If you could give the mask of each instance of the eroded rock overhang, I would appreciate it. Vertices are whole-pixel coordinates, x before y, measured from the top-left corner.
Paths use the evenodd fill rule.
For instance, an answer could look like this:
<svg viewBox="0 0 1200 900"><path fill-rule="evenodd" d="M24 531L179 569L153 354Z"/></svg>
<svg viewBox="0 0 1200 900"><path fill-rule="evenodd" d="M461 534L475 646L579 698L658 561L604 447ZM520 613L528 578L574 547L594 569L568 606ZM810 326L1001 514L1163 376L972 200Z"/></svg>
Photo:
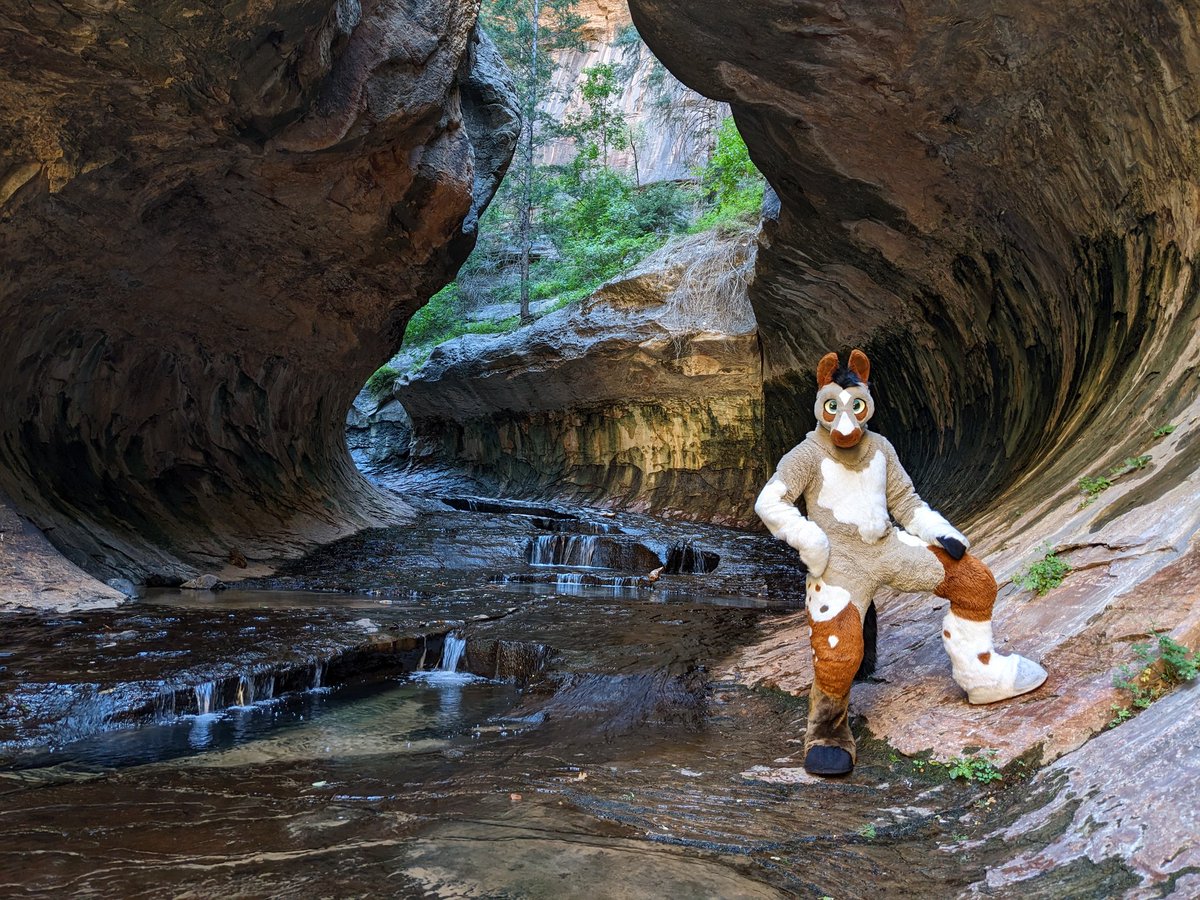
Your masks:
<svg viewBox="0 0 1200 900"><path fill-rule="evenodd" d="M780 197L778 215L764 230L751 297L765 347L767 441L775 458L811 428L811 371L824 351L862 345L872 357L879 429L890 436L928 497L960 515L1005 491L1020 510L1056 494L1064 502L1080 472L1141 451L1152 428L1181 417L1195 402L1200 341L1197 333L1198 131L1200 52L1194 10L1180 2L937 2L902 4L752 0L735 8L720 0L630 0L636 26L659 58L688 86L730 104L753 158ZM1175 485L1200 464L1194 442L1175 464Z"/></svg>
<svg viewBox="0 0 1200 900"><path fill-rule="evenodd" d="M0 239L5 274L0 282L0 487L70 558L94 574L171 578L234 560L274 558L403 512L357 474L342 437L346 410L368 374L397 348L409 315L454 274L474 243L474 222L509 164L518 122L510 77L490 44L475 29L478 4L431 0L418 3L291 0L264 6L213 7L154 0L136 5L33 3L8 16L0 42Z"/></svg>

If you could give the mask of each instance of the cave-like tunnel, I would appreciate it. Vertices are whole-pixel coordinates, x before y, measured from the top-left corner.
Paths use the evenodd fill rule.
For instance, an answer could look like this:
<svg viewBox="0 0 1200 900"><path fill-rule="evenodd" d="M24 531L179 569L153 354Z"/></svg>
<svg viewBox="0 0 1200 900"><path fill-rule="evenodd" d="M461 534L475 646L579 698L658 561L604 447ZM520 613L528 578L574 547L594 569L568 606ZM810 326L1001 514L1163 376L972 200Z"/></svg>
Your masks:
<svg viewBox="0 0 1200 900"><path fill-rule="evenodd" d="M508 165L517 126L506 74L476 29L473 5L431 0L420 5L288 3L231 17L159 3L140 6L133 21L95 5L73 14L54 4L29 6L4 33L0 226L6 263L0 302L0 488L74 560L92 573L171 578L234 558L271 559L402 512L360 478L344 449L343 414L367 375L396 348L411 312L452 275L472 245L475 217ZM811 426L811 366L826 349L863 346L872 357L881 424L930 498L961 515L1008 491L1013 512L1073 491L1078 475L1141 450L1150 431L1196 404L1196 229L1200 52L1194 15L1183 3L930 3L913 6L755 1L733 13L726 3L634 0L637 27L671 71L700 92L729 102L754 159L779 199L762 230L751 296L764 348L767 452L773 460ZM1196 471L1196 442L1182 438L1153 490L1160 495Z"/></svg>
<svg viewBox="0 0 1200 900"><path fill-rule="evenodd" d="M1200 49L1194 8L1177 2L1058 2L798 3L758 0L732 8L714 0L630 0L635 23L658 57L691 88L729 102L754 159L779 196L778 216L764 228L751 295L765 349L765 418L769 448L776 457L811 428L811 371L826 348L864 347L872 359L880 423L931 497L961 514L1020 481L1033 499L1059 490L1104 461L1140 452L1152 430L1195 402L1197 367L1197 172ZM1196 470L1194 454L1179 462L1176 480Z"/></svg>

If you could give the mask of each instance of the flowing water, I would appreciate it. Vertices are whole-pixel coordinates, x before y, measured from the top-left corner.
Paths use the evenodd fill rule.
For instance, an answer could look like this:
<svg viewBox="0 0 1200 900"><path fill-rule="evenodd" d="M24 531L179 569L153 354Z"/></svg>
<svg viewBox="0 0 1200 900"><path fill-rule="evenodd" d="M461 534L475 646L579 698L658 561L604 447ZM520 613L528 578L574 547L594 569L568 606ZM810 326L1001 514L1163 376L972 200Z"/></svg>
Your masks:
<svg viewBox="0 0 1200 900"><path fill-rule="evenodd" d="M0 645L4 691L0 716L0 896L357 896L592 897L946 896L982 877L988 855L955 850L996 818L993 790L949 782L864 737L859 766L849 780L817 782L798 770L801 701L713 679L716 666L771 618L798 608L794 563L770 544L751 545L751 536L629 520L589 524L584 514L542 508L529 513L491 501L429 507L418 525L365 535L325 550L267 583L223 593L161 591L123 609L72 616L11 616ZM575 520L588 536L614 541L601 560L569 550L548 567L530 545ZM678 573L647 580L651 558Z"/></svg>

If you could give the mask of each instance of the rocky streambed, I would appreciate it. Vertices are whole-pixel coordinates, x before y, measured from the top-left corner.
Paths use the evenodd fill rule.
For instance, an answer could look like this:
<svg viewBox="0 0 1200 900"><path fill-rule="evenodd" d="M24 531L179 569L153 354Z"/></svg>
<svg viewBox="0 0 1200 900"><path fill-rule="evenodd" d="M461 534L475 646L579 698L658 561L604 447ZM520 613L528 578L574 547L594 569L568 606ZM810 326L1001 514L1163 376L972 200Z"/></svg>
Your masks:
<svg viewBox="0 0 1200 900"><path fill-rule="evenodd" d="M143 896L202 891L277 896L387 892L404 896L910 896L1020 890L1023 896L1112 893L1140 883L1145 871L1092 854L1075 820L1115 824L1093 809L1099 740L1036 778L1023 760L1008 766L1000 783L955 779L924 753L908 758L862 729L861 764L847 781L813 781L798 766L804 702L780 691L748 688L722 672L761 627L795 614L801 577L786 549L762 536L638 517L462 496L410 496L419 516L412 528L369 531L309 556L272 578L220 592L157 591L114 610L8 617L3 642L4 705L0 713L0 892L33 895ZM1186 886L1187 853L1154 870L1159 886ZM1149 713L1102 740L1151 725Z"/></svg>

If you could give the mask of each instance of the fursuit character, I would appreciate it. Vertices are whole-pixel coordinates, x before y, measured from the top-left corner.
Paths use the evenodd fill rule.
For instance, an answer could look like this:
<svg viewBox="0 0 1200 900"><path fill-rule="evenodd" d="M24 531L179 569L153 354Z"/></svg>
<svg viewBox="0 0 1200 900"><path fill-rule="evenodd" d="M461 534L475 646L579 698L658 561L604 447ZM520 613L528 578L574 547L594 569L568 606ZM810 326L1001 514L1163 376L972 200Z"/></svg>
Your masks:
<svg viewBox="0 0 1200 900"><path fill-rule="evenodd" d="M868 386L870 362L857 348L844 369L833 352L818 363L815 414L819 425L783 457L755 503L755 511L773 535L797 550L808 571L806 586L814 670L806 737L804 767L814 775L847 774L855 764L856 744L848 723L849 692L866 652L873 658L874 593L885 585L904 591L931 591L951 602L942 624L943 641L955 678L973 704L990 703L1023 694L1040 686L1048 675L1041 666L1019 655L1001 655L994 651L991 618L998 587L988 567L967 552L968 539L920 499L889 441L866 430L875 408ZM872 647L865 648L863 623L866 617ZM807 517L795 505L803 496Z"/></svg>

